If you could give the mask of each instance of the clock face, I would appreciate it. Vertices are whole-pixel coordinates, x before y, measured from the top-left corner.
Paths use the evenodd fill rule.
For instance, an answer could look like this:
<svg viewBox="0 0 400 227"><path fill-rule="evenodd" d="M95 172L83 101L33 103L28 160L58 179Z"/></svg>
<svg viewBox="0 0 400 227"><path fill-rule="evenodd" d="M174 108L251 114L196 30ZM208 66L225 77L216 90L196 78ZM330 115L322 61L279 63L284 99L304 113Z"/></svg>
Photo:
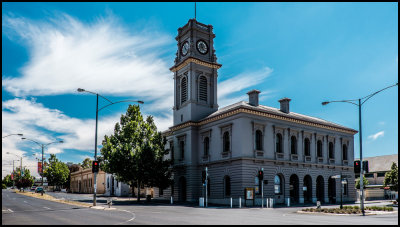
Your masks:
<svg viewBox="0 0 400 227"><path fill-rule="evenodd" d="M183 56L186 56L188 52L189 48L189 43L186 41L185 41L182 46L181 48L181 52Z"/></svg>
<svg viewBox="0 0 400 227"><path fill-rule="evenodd" d="M208 51L208 47L205 41L201 40L200 39L197 43L197 50L202 54L206 54Z"/></svg>

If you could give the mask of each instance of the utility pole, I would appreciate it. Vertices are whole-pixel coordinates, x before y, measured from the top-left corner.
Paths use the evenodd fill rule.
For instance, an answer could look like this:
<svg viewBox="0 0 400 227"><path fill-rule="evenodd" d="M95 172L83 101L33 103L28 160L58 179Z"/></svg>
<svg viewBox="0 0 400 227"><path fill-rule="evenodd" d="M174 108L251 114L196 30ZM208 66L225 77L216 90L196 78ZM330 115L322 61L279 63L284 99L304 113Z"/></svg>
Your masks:
<svg viewBox="0 0 400 227"><path fill-rule="evenodd" d="M205 186L205 193L206 207L208 207L208 189L207 191L208 187L207 189L208 179L208 168L206 167L205 171L206 171Z"/></svg>

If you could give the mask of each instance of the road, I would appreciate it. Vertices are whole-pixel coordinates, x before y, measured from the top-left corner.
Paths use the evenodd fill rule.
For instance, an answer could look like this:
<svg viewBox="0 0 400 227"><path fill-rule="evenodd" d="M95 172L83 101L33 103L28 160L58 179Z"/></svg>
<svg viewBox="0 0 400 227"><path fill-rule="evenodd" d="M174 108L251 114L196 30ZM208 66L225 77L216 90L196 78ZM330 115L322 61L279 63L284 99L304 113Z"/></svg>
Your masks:
<svg viewBox="0 0 400 227"><path fill-rule="evenodd" d="M128 222L134 220L134 213L118 210L99 210L49 201L26 196L18 194L9 190L2 189L2 225L79 225L102 225L123 224Z"/></svg>
<svg viewBox="0 0 400 227"><path fill-rule="evenodd" d="M6 190L2 190L2 200L2 224L151 224L174 225L198 224L211 225L253 224L276 225L344 225L398 225L398 213L392 214L363 216L359 215L342 215L310 214L301 214L295 212L302 208L291 207L277 208L250 208L234 209L217 207L201 208L189 205L149 204L138 204L134 201L121 201L112 207L118 210L110 211L84 208L42 200L21 195ZM12 212L6 211L11 208Z"/></svg>

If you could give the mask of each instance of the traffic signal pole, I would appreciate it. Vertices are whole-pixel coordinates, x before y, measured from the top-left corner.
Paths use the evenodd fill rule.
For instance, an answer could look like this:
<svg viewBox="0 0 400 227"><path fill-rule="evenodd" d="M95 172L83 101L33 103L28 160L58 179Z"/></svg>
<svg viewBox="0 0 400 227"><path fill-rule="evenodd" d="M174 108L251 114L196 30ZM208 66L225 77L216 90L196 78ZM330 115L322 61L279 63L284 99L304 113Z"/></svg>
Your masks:
<svg viewBox="0 0 400 227"><path fill-rule="evenodd" d="M94 161L97 161L97 137L98 119L98 94L96 94L97 101L96 102L96 121L95 138L95 150ZM93 206L96 206L96 199L97 181L97 172L94 172L94 187L93 202Z"/></svg>
<svg viewBox="0 0 400 227"><path fill-rule="evenodd" d="M206 171L205 186L205 198L206 202L205 200L206 204L206 207L208 207L208 197L207 199L208 195L206 194L208 194L207 190L208 176L208 169L206 166Z"/></svg>
<svg viewBox="0 0 400 227"><path fill-rule="evenodd" d="M365 216L364 205L364 201L363 178L363 173L362 148L362 133L361 114L361 108L362 104L361 103L361 99L358 99L359 103L358 105L359 107L359 131L360 149L360 204L363 216Z"/></svg>

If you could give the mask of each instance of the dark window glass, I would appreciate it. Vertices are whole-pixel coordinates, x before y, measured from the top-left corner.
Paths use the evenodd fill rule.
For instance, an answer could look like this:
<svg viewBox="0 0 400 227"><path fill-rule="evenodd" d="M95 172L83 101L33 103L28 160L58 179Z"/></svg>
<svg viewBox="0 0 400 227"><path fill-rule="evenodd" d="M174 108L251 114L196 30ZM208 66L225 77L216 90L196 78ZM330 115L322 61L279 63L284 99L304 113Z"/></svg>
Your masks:
<svg viewBox="0 0 400 227"><path fill-rule="evenodd" d="M180 145L181 157L182 161L184 158L184 141L180 141Z"/></svg>
<svg viewBox="0 0 400 227"><path fill-rule="evenodd" d="M297 154L297 140L295 136L292 136L291 139L291 154Z"/></svg>
<svg viewBox="0 0 400 227"><path fill-rule="evenodd" d="M231 187L230 178L229 176L225 176L225 196L230 196L231 194Z"/></svg>
<svg viewBox="0 0 400 227"><path fill-rule="evenodd" d="M207 136L204 140L204 155L206 158L209 154L209 139Z"/></svg>
<svg viewBox="0 0 400 227"><path fill-rule="evenodd" d="M307 137L304 142L304 148L305 156L310 156L310 141Z"/></svg>
<svg viewBox="0 0 400 227"><path fill-rule="evenodd" d="M262 150L262 134L260 130L257 130L256 133L256 150Z"/></svg>
<svg viewBox="0 0 400 227"><path fill-rule="evenodd" d="M321 140L318 140L317 145L317 156L319 157L323 157L322 154L322 144Z"/></svg>
<svg viewBox="0 0 400 227"><path fill-rule="evenodd" d="M343 160L347 160L347 146L345 145L343 145L343 151L342 149L343 155Z"/></svg>
<svg viewBox="0 0 400 227"><path fill-rule="evenodd" d="M227 132L225 132L223 136L223 147L224 145L223 151L225 152L229 152L230 148L229 133Z"/></svg>
<svg viewBox="0 0 400 227"><path fill-rule="evenodd" d="M381 172L382 173L377 173L377 177L384 177L385 175L384 171L383 173Z"/></svg>
<svg viewBox="0 0 400 227"><path fill-rule="evenodd" d="M332 159L334 158L334 147L332 142L329 142L329 158Z"/></svg>
<svg viewBox="0 0 400 227"><path fill-rule="evenodd" d="M374 176L374 174L372 173L369 173L365 174L365 177L368 178L373 178Z"/></svg>
<svg viewBox="0 0 400 227"><path fill-rule="evenodd" d="M279 132L276 136L276 151L277 153L281 153L283 152L282 147L282 136Z"/></svg>

